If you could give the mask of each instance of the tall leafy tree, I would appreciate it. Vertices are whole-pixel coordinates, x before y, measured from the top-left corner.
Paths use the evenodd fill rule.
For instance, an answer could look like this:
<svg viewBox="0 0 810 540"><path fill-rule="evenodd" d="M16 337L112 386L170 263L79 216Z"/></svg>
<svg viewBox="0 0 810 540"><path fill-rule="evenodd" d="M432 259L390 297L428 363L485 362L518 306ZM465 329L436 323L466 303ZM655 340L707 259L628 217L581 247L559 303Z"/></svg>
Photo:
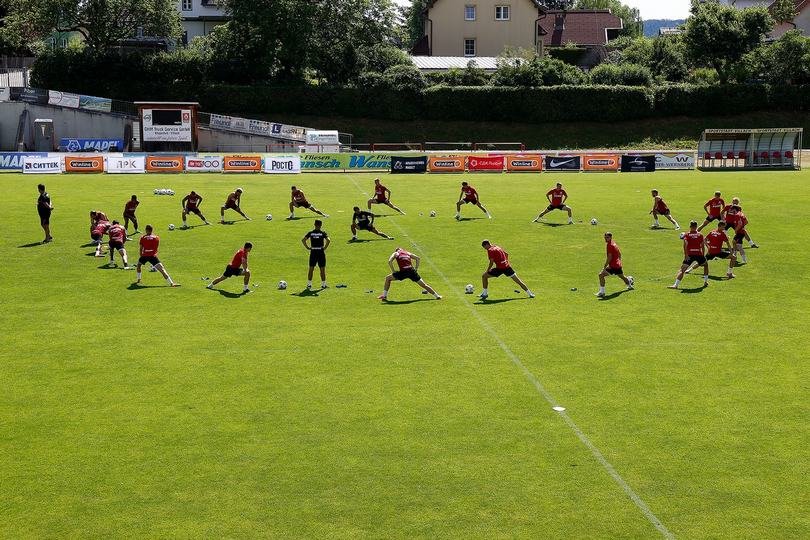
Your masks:
<svg viewBox="0 0 810 540"><path fill-rule="evenodd" d="M798 13L796 8L796 4L794 0L777 0L771 5L770 9L772 16L778 24L790 23L794 20Z"/></svg>
<svg viewBox="0 0 810 540"><path fill-rule="evenodd" d="M622 19L623 23L623 29L620 35L627 36L637 37L643 35L643 22L638 9L630 7L624 4L619 0L576 0L575 9L610 9L612 13Z"/></svg>

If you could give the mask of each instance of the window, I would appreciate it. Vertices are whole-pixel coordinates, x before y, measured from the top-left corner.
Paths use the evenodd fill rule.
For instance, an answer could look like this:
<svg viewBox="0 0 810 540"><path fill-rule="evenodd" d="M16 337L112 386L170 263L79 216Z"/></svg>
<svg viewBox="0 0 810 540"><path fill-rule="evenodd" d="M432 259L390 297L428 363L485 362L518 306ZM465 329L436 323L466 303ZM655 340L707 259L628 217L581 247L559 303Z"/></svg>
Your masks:
<svg viewBox="0 0 810 540"><path fill-rule="evenodd" d="M464 39L464 55L469 57L470 56L475 56L476 52L476 39Z"/></svg>
<svg viewBox="0 0 810 540"><path fill-rule="evenodd" d="M468 21L472 21L476 20L476 6L474 5L466 5L465 8L465 20Z"/></svg>
<svg viewBox="0 0 810 540"><path fill-rule="evenodd" d="M495 6L495 20L500 21L506 21L510 20L510 6L506 5L501 6Z"/></svg>
<svg viewBox="0 0 810 540"><path fill-rule="evenodd" d="M182 11L191 11L192 9L192 0L182 0Z"/></svg>
<svg viewBox="0 0 810 540"><path fill-rule="evenodd" d="M63 50L64 49L67 47L67 39L65 38L61 38L60 42L60 46Z"/></svg>

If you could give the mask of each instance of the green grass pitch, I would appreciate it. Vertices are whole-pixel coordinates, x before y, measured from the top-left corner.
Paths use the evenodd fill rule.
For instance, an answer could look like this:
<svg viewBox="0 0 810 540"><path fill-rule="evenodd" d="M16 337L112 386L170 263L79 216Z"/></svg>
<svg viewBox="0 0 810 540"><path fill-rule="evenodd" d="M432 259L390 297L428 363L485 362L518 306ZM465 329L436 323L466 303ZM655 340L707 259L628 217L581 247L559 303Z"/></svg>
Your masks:
<svg viewBox="0 0 810 540"><path fill-rule="evenodd" d="M0 175L2 225L0 395L0 538L260 538L654 538L668 535L678 538L806 538L810 535L808 325L810 172L731 173L659 172L651 174L383 176L406 217L377 206L379 228L397 238L392 243L361 232L362 243L347 244L352 205L364 206L374 179L369 174L76 176ZM733 281L715 280L703 291L699 276L686 277L683 291L667 290L681 261L681 243L673 229L650 230L650 187L659 189L681 225L702 215L702 205L717 190L741 197L753 239L760 244ZM162 239L160 257L180 288L170 289L157 273L143 273L145 288L130 289L135 273L105 268L88 247L88 210L98 208L117 218L132 193L139 194L141 228L151 222ZM330 290L304 297L307 255L300 242L315 216L298 209L299 220L285 221L291 183L300 186L315 205L332 215L323 226L334 242L328 253ZM244 187L243 207L254 221L170 231L169 223L180 225L180 197L193 188L204 196L203 211L214 222L227 192ZM467 282L479 289L486 258L480 243L485 237L502 246L537 298L529 301L507 278L493 279L486 305L462 293ZM445 297L434 301L409 282L393 283L389 305L376 300L388 271L386 259L397 245L423 256L422 276ZM601 302L593 297L605 251L602 232L612 230L637 289ZM529 223L545 203L544 194L558 179L565 183L578 225L557 227ZM239 277L208 291L202 277L217 277L243 242L255 243L249 262L258 288L242 297ZM453 220L461 180L471 181L496 219ZM43 239L35 209L36 184L44 180L53 200L53 245L30 245ZM556 413L534 382L567 411ZM624 288L616 278L608 278L608 295ZM607 464L637 497L636 502L608 471ZM152 195L154 188L174 188L175 197ZM464 217L483 218L478 209L466 207ZM724 264L712 264L712 276L723 276ZM137 258L136 242L127 244L131 261ZM286 292L275 289L281 279L290 282ZM547 220L565 224L559 211Z"/></svg>

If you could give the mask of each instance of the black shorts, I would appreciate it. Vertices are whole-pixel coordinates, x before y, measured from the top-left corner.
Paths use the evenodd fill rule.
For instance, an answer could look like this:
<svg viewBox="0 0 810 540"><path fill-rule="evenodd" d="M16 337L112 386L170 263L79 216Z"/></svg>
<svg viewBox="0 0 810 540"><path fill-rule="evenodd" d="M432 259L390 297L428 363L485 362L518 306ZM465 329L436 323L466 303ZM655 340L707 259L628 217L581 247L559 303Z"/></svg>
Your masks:
<svg viewBox="0 0 810 540"><path fill-rule="evenodd" d="M667 209L663 211L656 210L656 212L658 215L669 216L671 212L670 213L670 209Z"/></svg>
<svg viewBox="0 0 810 540"><path fill-rule="evenodd" d="M463 200L464 204L472 204L477 205L478 203L478 199L476 198L466 198Z"/></svg>
<svg viewBox="0 0 810 540"><path fill-rule="evenodd" d="M40 218L40 221L42 225L48 225L51 213L51 210L47 209L46 210L38 209L38 213Z"/></svg>
<svg viewBox="0 0 810 540"><path fill-rule="evenodd" d="M704 220L708 223L710 223L716 220L720 220L722 218L719 216L713 216L707 215L706 219Z"/></svg>
<svg viewBox="0 0 810 540"><path fill-rule="evenodd" d="M555 210L559 210L564 211L566 207L564 204L560 204L562 205L549 205L547 208L548 211Z"/></svg>
<svg viewBox="0 0 810 540"><path fill-rule="evenodd" d="M738 243L742 242L745 238L746 233L744 231L740 233L735 233L734 237L734 241Z"/></svg>
<svg viewBox="0 0 810 540"><path fill-rule="evenodd" d="M707 261L706 257L701 255L702 256L688 256L683 262L684 265L696 264L700 266L704 265Z"/></svg>
<svg viewBox="0 0 810 540"><path fill-rule="evenodd" d="M394 279L398 281L409 279L415 282L419 282L421 279L420 275L417 273L415 269L411 268L411 269L396 271L393 274Z"/></svg>
<svg viewBox="0 0 810 540"><path fill-rule="evenodd" d="M116 250L120 250L124 249L124 244L125 243L112 240L110 240L108 244L111 250L115 249Z"/></svg>
<svg viewBox="0 0 810 540"><path fill-rule="evenodd" d="M151 266L156 266L160 264L160 260L155 256L141 256L138 261L138 264L142 265L147 263L151 263L153 265Z"/></svg>
<svg viewBox="0 0 810 540"><path fill-rule="evenodd" d="M185 206L185 212L188 214L192 213L197 215L200 216L202 215L200 210L196 207L191 207L187 206L186 208Z"/></svg>
<svg viewBox="0 0 810 540"><path fill-rule="evenodd" d="M137 221L137 219L134 213L124 213L123 216L124 219L127 219L133 221Z"/></svg>
<svg viewBox="0 0 810 540"><path fill-rule="evenodd" d="M390 202L384 197L375 197L371 199L371 203L374 204L384 204Z"/></svg>
<svg viewBox="0 0 810 540"><path fill-rule="evenodd" d="M502 269L498 268L494 268L488 271L488 275L492 277L498 277L502 275L507 275L505 276L510 277L515 274L515 270L510 266Z"/></svg>
<svg viewBox="0 0 810 540"><path fill-rule="evenodd" d="M243 274L244 269L241 267L232 267L229 265L227 265L223 275L226 279L235 276L239 276Z"/></svg>
<svg viewBox="0 0 810 540"><path fill-rule="evenodd" d="M623 275L623 269L622 267L614 268L608 267L606 270L609 275Z"/></svg>
<svg viewBox="0 0 810 540"><path fill-rule="evenodd" d="M326 268L326 257L324 249L311 249L309 257L309 266L312 267L317 266L321 268Z"/></svg>
<svg viewBox="0 0 810 540"><path fill-rule="evenodd" d="M373 227L372 226L370 222L364 222L360 221L362 222L357 222L357 228L361 230L370 231L371 231Z"/></svg>
<svg viewBox="0 0 810 540"><path fill-rule="evenodd" d="M726 259L730 257L730 252L724 250L722 251L714 254L710 253L706 256L706 260L722 259Z"/></svg>
<svg viewBox="0 0 810 540"><path fill-rule="evenodd" d="M300 208L302 207L308 209L311 207L311 204L306 201L300 202L294 201L294 207L296 208Z"/></svg>
<svg viewBox="0 0 810 540"><path fill-rule="evenodd" d="M95 241L101 240L101 239L103 235L101 234L95 233L91 233L91 239Z"/></svg>
<svg viewBox="0 0 810 540"><path fill-rule="evenodd" d="M239 207L236 203L232 202L228 202L226 201L225 205L222 207L226 209L231 209L237 211L239 211Z"/></svg>

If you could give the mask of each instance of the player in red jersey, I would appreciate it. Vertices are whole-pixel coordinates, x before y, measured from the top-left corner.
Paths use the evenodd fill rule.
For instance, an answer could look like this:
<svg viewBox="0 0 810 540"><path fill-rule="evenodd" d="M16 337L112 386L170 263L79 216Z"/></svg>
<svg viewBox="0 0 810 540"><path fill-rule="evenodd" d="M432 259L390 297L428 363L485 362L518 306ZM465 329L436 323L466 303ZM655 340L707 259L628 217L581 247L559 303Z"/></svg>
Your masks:
<svg viewBox="0 0 810 540"><path fill-rule="evenodd" d="M614 275L620 278L627 286L627 290L634 290L634 277L624 275L620 249L613 239L611 231L604 234L607 255L605 263L602 270L598 275L600 284L599 291L595 294L599 298L605 298L605 293L606 277L609 275Z"/></svg>
<svg viewBox="0 0 810 540"><path fill-rule="evenodd" d="M246 242L243 247L236 252L233 257L231 262L227 265L223 274L205 287L211 290L217 284L233 276L243 276L244 280L244 284L243 293L250 293L249 284L251 274L248 265L248 256L253 246L251 242Z"/></svg>
<svg viewBox="0 0 810 540"><path fill-rule="evenodd" d="M92 236L93 230L97 227L100 222L109 222L106 213L99 210L91 210L89 214L90 216L90 226L91 238Z"/></svg>
<svg viewBox="0 0 810 540"><path fill-rule="evenodd" d="M238 213L246 220L250 221L250 219L241 209L241 197L243 192L243 188L237 188L235 191L229 194L224 205L221 208L221 219L220 223L225 224L224 213L226 209L232 209Z"/></svg>
<svg viewBox="0 0 810 540"><path fill-rule="evenodd" d="M703 234L697 231L697 221L690 221L690 231L685 234L683 240L684 260L673 285L669 286L670 289L678 289L680 283L689 267L694 264L697 266L703 266L704 272L703 278L704 282L703 286L707 288L708 284L709 275L709 266L705 256L705 238Z"/></svg>
<svg viewBox="0 0 810 540"><path fill-rule="evenodd" d="M92 241L96 244L96 251L95 256L99 257L103 256L103 235L107 233L110 227L110 223L105 220L101 221L97 221L91 232L91 237Z"/></svg>
<svg viewBox="0 0 810 540"><path fill-rule="evenodd" d="M733 273L735 258L731 256L733 250L726 232L726 223L721 219L718 223L717 228L706 235L706 240L707 253L706 257L707 261L718 259L729 259L729 264L726 278L731 279L736 277ZM690 273L694 267L690 266L685 273ZM726 249L723 249L724 245Z"/></svg>
<svg viewBox="0 0 810 540"><path fill-rule="evenodd" d="M729 209L726 215L726 220L727 224L726 231L733 231L732 255L735 259L738 252L741 256L743 263L747 263L747 257L744 248L743 240L746 238L747 233L745 228L748 223L747 219L740 206L732 205Z"/></svg>
<svg viewBox="0 0 810 540"><path fill-rule="evenodd" d="M703 207L707 214L707 215L702 224L698 227L698 231L700 231L710 223L716 220L722 220L722 216L725 206L725 201L722 199L720 191L716 191L713 198L706 202Z"/></svg>
<svg viewBox="0 0 810 540"><path fill-rule="evenodd" d="M140 203L137 199L137 196L133 194L130 200L126 202L123 213L124 223L124 230L128 229L129 223L131 220L135 229L134 234L138 234L140 232L138 229L138 223L137 218L135 214L137 208Z"/></svg>
<svg viewBox="0 0 810 540"><path fill-rule="evenodd" d="M437 300L443 298L424 281L418 273L418 269L420 262L419 257L401 248L397 248L395 252L389 257L388 262L391 272L385 279L385 283L383 293L377 298L386 302L391 283L394 280L400 281L409 279L421 286L428 293L433 295ZM395 259L400 270L395 270L394 263Z"/></svg>
<svg viewBox="0 0 810 540"><path fill-rule="evenodd" d="M660 227L658 219L659 215L662 215L668 219L671 223L675 225L675 230L680 230L680 226L676 220L671 216L671 212L667 205L659 194L658 190L654 189L650 191L654 201L652 209L649 214L653 214L654 222L651 228L656 228Z"/></svg>
<svg viewBox="0 0 810 540"><path fill-rule="evenodd" d="M367 203L368 210L371 210L371 204L384 204L395 210L405 216L405 212L393 205L390 201L391 192L386 186L382 185L379 178L374 179L375 187L375 193L374 197L368 200Z"/></svg>
<svg viewBox="0 0 810 540"><path fill-rule="evenodd" d="M486 208L480 203L477 191L466 182L461 182L461 191L459 199L456 204L457 208L457 212L455 216L457 220L461 220L460 208L465 204L472 204L478 207L486 214L490 220L492 217Z"/></svg>
<svg viewBox="0 0 810 540"><path fill-rule="evenodd" d="M141 267L148 262L165 278L171 287L176 287L177 285L168 274L163 265L157 256L159 247L160 240L159 236L153 234L153 228L150 224L145 226L145 235L140 238L139 243L140 246L138 263L136 268L137 284L141 283L142 274Z"/></svg>
<svg viewBox="0 0 810 540"><path fill-rule="evenodd" d="M733 197L731 204L726 206L723 211L723 216L728 222L727 215L728 211L732 206L736 206L740 208L740 212L742 210L739 197ZM749 243L750 247L755 249L759 247L757 243L756 243L751 239L750 235L746 230L745 234L745 238Z"/></svg>
<svg viewBox="0 0 810 540"><path fill-rule="evenodd" d="M201 212L199 208L203 199L199 194L192 190L189 194L184 197L181 202L182 212L182 228L184 229L188 228L187 223L187 215L194 212L206 225L210 225L210 223Z"/></svg>
<svg viewBox="0 0 810 540"><path fill-rule="evenodd" d="M517 275L511 265L508 259L508 253L498 246L492 244L487 240L483 240L481 245L487 251L488 259L488 266L486 270L482 275L482 292L479 296L482 300L486 300L488 296L488 282L490 277L496 278L502 275L508 276L524 290L528 295L530 299L536 296Z"/></svg>
<svg viewBox="0 0 810 540"><path fill-rule="evenodd" d="M329 216L317 209L308 202L304 193L295 186L291 186L291 199L289 204L290 214L289 219L294 219L294 209L301 207L308 209L328 219Z"/></svg>
<svg viewBox="0 0 810 540"><path fill-rule="evenodd" d="M124 244L127 239L126 229L120 225L119 221L114 220L108 230L110 255L110 264L114 264L114 255L116 251L118 251L123 261L125 270L129 270L128 259Z"/></svg>
<svg viewBox="0 0 810 540"><path fill-rule="evenodd" d="M549 202L549 206L538 215L533 221L533 223L540 221L543 216L554 210L566 211L568 215L568 224L573 224L572 213L572 209L568 206L565 203L568 197L567 193L563 188L561 183L557 183L555 188L547 192L546 196Z"/></svg>

